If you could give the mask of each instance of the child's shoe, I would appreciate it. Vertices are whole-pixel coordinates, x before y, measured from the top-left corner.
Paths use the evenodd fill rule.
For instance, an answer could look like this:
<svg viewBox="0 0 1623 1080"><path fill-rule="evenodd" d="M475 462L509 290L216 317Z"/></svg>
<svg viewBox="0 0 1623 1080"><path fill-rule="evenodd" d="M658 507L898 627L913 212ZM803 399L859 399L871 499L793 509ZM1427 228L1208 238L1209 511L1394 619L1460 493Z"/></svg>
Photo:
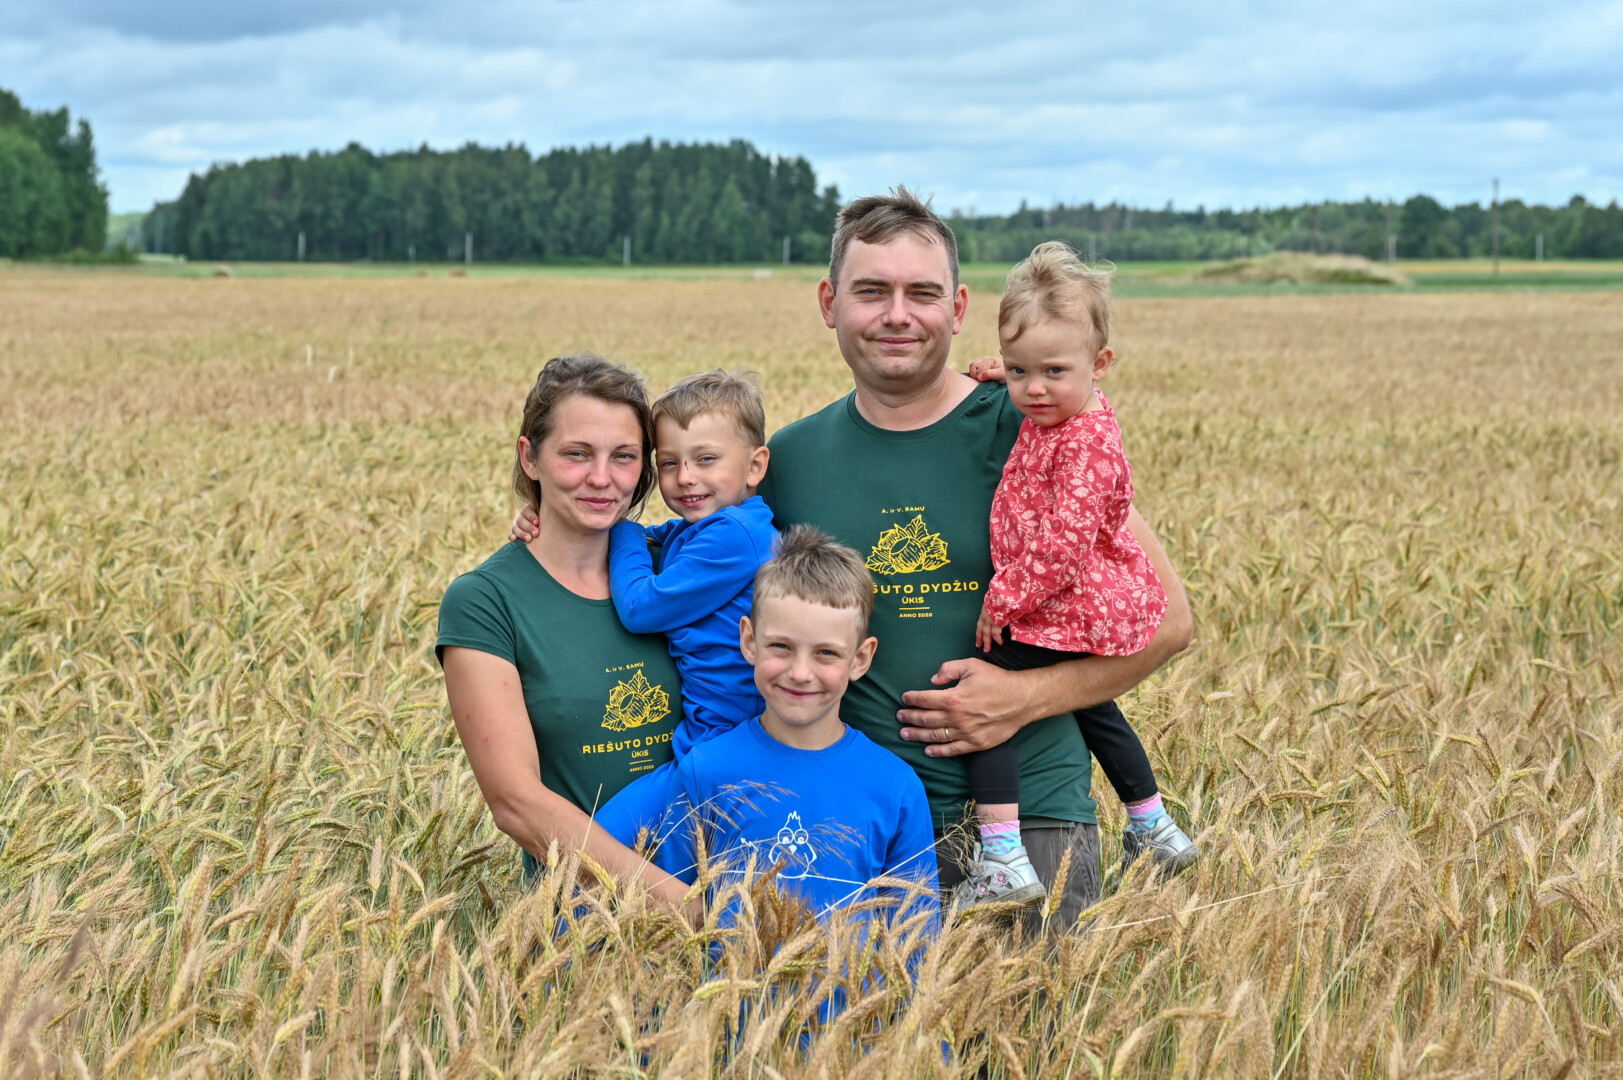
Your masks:
<svg viewBox="0 0 1623 1080"><path fill-rule="evenodd" d="M1168 814L1162 813L1148 829L1140 830L1130 826L1122 835L1123 855L1122 869L1124 874L1145 851L1149 852L1161 876L1171 876L1182 872L1194 864L1200 857L1200 849L1179 827Z"/></svg>
<svg viewBox="0 0 1623 1080"><path fill-rule="evenodd" d="M959 912L980 904L1007 903L1025 905L1036 903L1046 898L1047 893L1028 857L1024 845L1016 845L1006 851L991 853L978 844L970 865L971 873L955 890L953 904Z"/></svg>

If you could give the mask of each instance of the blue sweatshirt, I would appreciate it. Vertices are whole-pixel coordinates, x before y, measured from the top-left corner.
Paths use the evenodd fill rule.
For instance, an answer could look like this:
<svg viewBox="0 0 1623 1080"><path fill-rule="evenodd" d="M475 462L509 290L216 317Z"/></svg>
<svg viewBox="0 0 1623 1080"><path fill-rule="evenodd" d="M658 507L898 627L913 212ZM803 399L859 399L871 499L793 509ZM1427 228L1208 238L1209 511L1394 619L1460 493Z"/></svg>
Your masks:
<svg viewBox="0 0 1623 1080"><path fill-rule="evenodd" d="M672 736L672 748L678 760L699 743L761 712L765 705L755 689L752 668L743 658L739 644L739 619L749 613L756 571L771 558L778 534L764 500L751 496L738 506L725 508L692 524L678 519L647 530L633 522L621 522L611 530L609 563L612 599L624 627L633 634L663 632L682 678L684 718ZM650 539L662 547L661 566L656 574L648 547Z"/></svg>
<svg viewBox="0 0 1623 1080"><path fill-rule="evenodd" d="M921 781L908 764L849 726L838 743L818 751L802 750L779 743L755 718L696 747L675 765L683 807L697 807L687 827L674 829L663 847L661 864L689 882L695 878L693 826L704 829L711 861L721 865L720 887L739 880L753 857L757 875L782 862L777 883L800 897L820 919L836 909L881 894L866 883L885 874L917 879L929 888L929 906L936 911L937 866L931 812ZM910 902L909 913L918 911L919 900Z"/></svg>

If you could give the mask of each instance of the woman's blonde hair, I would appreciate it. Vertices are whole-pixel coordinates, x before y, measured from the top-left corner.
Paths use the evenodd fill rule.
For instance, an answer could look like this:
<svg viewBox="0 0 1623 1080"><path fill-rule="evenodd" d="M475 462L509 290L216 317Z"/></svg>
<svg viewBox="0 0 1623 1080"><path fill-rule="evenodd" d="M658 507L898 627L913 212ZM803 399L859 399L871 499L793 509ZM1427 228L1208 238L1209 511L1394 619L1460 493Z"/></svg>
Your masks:
<svg viewBox="0 0 1623 1080"><path fill-rule="evenodd" d="M532 463L542 443L555 429L557 405L570 396L582 396L629 407L636 416L642 443L642 469L632 496L629 513L634 520L656 480L652 458L652 430L647 390L639 374L589 351L548 359L527 395L519 435L529 439ZM542 484L525 473L522 446L516 446L512 478L513 490L519 502L533 510L539 510Z"/></svg>
<svg viewBox="0 0 1623 1080"><path fill-rule="evenodd" d="M1096 350L1108 345L1112 303L1111 276L1115 268L1108 263L1089 266L1065 242L1049 241L1036 246L1029 256L1010 271L1000 306L998 321L1000 338L1006 342L1015 340L1034 323L1044 318L1061 319L1090 327L1097 337L1092 349Z"/></svg>

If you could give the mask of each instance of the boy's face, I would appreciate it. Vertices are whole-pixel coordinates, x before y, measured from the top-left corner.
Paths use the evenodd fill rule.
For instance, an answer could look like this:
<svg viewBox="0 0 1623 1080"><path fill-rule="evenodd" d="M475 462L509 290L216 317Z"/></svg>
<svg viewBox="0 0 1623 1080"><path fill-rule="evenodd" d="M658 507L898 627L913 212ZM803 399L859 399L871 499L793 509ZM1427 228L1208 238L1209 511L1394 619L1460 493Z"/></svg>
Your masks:
<svg viewBox="0 0 1623 1080"><path fill-rule="evenodd" d="M1040 427L1052 427L1072 417L1088 406L1095 382L1107 373L1115 357L1109 347L1093 349L1095 335L1091 327L1061 319L1048 318L1029 323L1016 340L1003 342L1001 347L1009 394L1018 409Z"/></svg>
<svg viewBox="0 0 1623 1080"><path fill-rule="evenodd" d="M839 718L839 705L850 682L866 673L878 644L876 638L859 636L858 615L853 609L835 608L793 597L758 597L753 621L748 615L741 620L741 648L746 659L754 666L754 683L766 702L765 727L782 741L794 744L796 734L816 738L818 728L830 728Z"/></svg>
<svg viewBox="0 0 1623 1080"><path fill-rule="evenodd" d="M730 419L716 414L700 414L685 429L669 416L661 416L656 423L655 456L660 491L667 506L687 522L696 522L724 508L738 505L748 499L765 474L769 453L766 447L751 447Z"/></svg>

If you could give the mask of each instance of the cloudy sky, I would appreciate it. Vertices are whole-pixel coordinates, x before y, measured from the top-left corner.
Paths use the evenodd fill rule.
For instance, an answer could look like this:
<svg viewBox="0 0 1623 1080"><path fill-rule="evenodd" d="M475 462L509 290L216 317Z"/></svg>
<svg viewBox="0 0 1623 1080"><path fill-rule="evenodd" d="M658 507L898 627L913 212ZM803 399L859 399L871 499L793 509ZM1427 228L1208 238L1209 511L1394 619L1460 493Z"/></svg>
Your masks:
<svg viewBox="0 0 1623 1080"><path fill-rule="evenodd" d="M746 138L768 153L803 155L847 196L905 181L935 193L939 207L1007 211L1024 199L1220 206L1431 193L1448 202L1486 200L1496 174L1507 197L1563 202L1576 192L1602 202L1623 197L1623 0L1568 0L1549 9L1526 0L1217 4L1201 0L1099 3L898 4L882 0L754 4L712 0L490 0L477 4L435 0L280 0L7 0L0 4L0 82L35 108L63 105L91 119L114 210L141 209L178 193L188 174L213 162L360 142L376 149L521 141L535 151L566 144Z"/></svg>

